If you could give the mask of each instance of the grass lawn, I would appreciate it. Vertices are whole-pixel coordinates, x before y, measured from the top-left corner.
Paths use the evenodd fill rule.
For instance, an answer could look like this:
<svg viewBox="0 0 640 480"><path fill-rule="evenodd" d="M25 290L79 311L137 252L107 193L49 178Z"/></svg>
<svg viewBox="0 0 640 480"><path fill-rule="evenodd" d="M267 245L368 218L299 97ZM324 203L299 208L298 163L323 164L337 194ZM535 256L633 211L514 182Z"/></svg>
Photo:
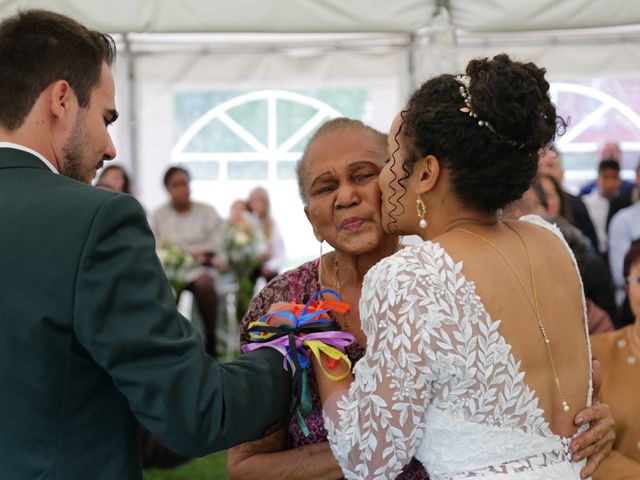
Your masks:
<svg viewBox="0 0 640 480"><path fill-rule="evenodd" d="M145 470L144 475L144 480L222 480L227 479L226 459L227 457L226 451L222 451L200 458L192 460L181 466L171 469L153 469Z"/></svg>

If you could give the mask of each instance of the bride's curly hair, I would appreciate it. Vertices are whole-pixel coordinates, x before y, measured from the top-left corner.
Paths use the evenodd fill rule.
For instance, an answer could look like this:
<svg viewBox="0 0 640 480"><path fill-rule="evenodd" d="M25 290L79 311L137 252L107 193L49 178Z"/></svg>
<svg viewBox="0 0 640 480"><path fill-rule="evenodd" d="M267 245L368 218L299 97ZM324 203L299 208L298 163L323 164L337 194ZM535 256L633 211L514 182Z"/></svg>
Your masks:
<svg viewBox="0 0 640 480"><path fill-rule="evenodd" d="M563 134L567 122L558 116L549 96L549 84L544 77L546 71L532 63L523 63L511 60L505 53L490 59L470 60L465 72L470 79L469 90L471 98L470 106L476 117L459 110L467 106L460 90L461 85L454 75L446 74L429 79L411 96L406 108L401 114L402 122L399 134L407 143L406 156L402 167L405 174L400 180L400 186L404 188L404 181L411 175L415 161L430 154L439 159L442 165L450 171L452 187L458 199L466 206L487 212L494 211L521 197L529 187L537 171L538 150L552 141L557 133ZM490 123L491 128L479 125L479 120Z"/></svg>

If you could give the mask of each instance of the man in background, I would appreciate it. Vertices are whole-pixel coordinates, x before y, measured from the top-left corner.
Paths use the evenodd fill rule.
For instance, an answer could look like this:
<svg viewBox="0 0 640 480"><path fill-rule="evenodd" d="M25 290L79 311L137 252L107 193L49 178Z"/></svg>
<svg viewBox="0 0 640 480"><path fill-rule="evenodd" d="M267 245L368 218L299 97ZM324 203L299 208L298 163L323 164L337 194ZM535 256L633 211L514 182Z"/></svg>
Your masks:
<svg viewBox="0 0 640 480"><path fill-rule="evenodd" d="M601 160L598 166L598 176L596 182L596 188L590 193L582 197L596 231L598 242L596 245L598 252L605 258L607 258L608 245L607 224L610 202L619 192L621 182L620 175L620 165L617 161L610 159Z"/></svg>
<svg viewBox="0 0 640 480"><path fill-rule="evenodd" d="M639 159L635 169L636 177L636 181L632 188L627 190L611 200L608 220L610 221L613 216L619 211L624 208L626 208L639 201L640 201L640 159Z"/></svg>
<svg viewBox="0 0 640 480"><path fill-rule="evenodd" d="M618 142L612 141L607 141L602 146L599 153L599 161L606 160L612 160L617 162L621 168L622 164L622 151ZM597 179L582 186L579 192L581 197L590 193L597 187ZM616 192L614 196L625 192L634 186L633 182L622 180L618 192Z"/></svg>
<svg viewBox="0 0 640 480"><path fill-rule="evenodd" d="M623 264L625 256L634 241L640 241L640 202L636 202L631 205L618 211L612 218L609 225L609 262L611 273L616 289L616 299L621 308L621 315L622 319L617 327L622 327L634 322L634 318L631 311L625 286L626 285L623 273Z"/></svg>

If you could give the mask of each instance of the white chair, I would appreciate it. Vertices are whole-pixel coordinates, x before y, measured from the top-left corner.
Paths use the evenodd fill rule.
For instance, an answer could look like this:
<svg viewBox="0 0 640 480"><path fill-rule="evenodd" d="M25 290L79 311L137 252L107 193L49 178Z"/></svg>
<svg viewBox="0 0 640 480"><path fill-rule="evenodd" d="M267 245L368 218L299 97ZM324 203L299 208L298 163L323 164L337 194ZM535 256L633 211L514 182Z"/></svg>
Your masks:
<svg viewBox="0 0 640 480"><path fill-rule="evenodd" d="M233 358L239 349L239 320L236 311L236 295L238 286L233 275L226 273L221 274L217 273L215 280L216 289L218 296L218 312L217 319L216 336L218 344L218 352L224 352L225 359L229 359ZM204 342L205 337L204 324L193 295L190 291L186 290L181 293L178 309L194 326L198 330Z"/></svg>

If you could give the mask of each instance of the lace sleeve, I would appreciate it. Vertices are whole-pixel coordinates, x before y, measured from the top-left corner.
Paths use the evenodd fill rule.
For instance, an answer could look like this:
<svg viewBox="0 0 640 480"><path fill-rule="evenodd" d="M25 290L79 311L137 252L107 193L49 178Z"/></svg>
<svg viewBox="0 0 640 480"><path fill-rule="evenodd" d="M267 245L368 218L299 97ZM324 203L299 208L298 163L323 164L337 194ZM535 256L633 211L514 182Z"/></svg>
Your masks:
<svg viewBox="0 0 640 480"><path fill-rule="evenodd" d="M420 276L420 265L407 263L411 256L407 257L406 252L400 253L384 260L371 270L365 278L360 305L363 329L367 337L367 352L354 369L355 379L347 393L337 394L328 399L324 406L325 423L332 450L347 478L395 478L411 459L423 436L424 414L428 404L432 375L427 361L429 344L426 340L423 310L426 276Z"/></svg>

